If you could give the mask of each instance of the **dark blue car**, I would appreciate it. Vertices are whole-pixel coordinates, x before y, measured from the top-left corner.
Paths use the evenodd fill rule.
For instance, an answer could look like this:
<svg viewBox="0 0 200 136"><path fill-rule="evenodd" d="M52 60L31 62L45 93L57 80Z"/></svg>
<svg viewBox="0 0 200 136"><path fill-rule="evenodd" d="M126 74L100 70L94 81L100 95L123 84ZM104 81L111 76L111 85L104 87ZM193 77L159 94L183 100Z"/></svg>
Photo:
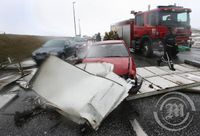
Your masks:
<svg viewBox="0 0 200 136"><path fill-rule="evenodd" d="M84 39L80 38L72 38L70 39L55 39L47 41L42 47L36 50L32 53L32 58L37 62L35 63L39 64L44 60L50 55L53 55L58 57L64 60L66 58L76 54L76 51L77 47L83 45L86 41Z"/></svg>

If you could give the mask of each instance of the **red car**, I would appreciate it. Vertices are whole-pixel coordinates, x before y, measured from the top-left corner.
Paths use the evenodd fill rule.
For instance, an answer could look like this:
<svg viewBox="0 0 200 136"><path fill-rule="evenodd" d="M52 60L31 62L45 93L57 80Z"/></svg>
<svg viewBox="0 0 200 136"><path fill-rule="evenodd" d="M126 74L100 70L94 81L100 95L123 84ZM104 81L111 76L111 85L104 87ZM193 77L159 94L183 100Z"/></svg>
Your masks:
<svg viewBox="0 0 200 136"><path fill-rule="evenodd" d="M128 78L132 78L133 80L136 76L136 66L132 57L124 41L120 40L110 40L108 41L96 42L89 46L88 45L88 50L86 56L83 60L82 62L84 63L93 62L105 62L109 63L114 64L114 72L119 75L127 79Z"/></svg>

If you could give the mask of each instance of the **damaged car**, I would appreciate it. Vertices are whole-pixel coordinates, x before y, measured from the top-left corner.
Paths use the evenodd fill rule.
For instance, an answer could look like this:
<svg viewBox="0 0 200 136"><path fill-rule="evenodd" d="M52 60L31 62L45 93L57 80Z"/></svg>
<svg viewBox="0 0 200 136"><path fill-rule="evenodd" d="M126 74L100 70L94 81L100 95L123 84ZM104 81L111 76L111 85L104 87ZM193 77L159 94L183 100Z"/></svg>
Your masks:
<svg viewBox="0 0 200 136"><path fill-rule="evenodd" d="M114 73L115 73L126 79L130 78L133 79L136 77L136 66L134 60L129 51L128 48L123 40L109 40L107 41L95 42L88 46L88 50L85 57L83 58L82 63L106 62L114 65Z"/></svg>
<svg viewBox="0 0 200 136"><path fill-rule="evenodd" d="M130 79L126 80L114 73L114 65L109 63L85 63L79 64L75 66L68 63L54 56L50 56L41 66L33 78L30 83L30 87L45 101L46 101L46 105L54 107L56 110L67 118L79 124L87 124L97 131L101 123L129 94L129 91L135 86L134 81Z"/></svg>

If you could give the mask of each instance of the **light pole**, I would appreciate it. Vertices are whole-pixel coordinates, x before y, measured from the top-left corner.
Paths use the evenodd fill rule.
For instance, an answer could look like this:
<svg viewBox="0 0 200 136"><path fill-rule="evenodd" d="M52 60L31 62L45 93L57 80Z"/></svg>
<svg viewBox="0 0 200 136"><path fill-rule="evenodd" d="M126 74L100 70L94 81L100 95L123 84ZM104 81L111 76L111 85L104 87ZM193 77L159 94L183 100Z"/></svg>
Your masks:
<svg viewBox="0 0 200 136"><path fill-rule="evenodd" d="M74 24L75 36L77 36L76 27L76 22L75 13L75 9L74 5L76 2L74 0L73 5L73 12Z"/></svg>
<svg viewBox="0 0 200 136"><path fill-rule="evenodd" d="M81 38L81 30L80 19L78 19L79 31L79 35Z"/></svg>

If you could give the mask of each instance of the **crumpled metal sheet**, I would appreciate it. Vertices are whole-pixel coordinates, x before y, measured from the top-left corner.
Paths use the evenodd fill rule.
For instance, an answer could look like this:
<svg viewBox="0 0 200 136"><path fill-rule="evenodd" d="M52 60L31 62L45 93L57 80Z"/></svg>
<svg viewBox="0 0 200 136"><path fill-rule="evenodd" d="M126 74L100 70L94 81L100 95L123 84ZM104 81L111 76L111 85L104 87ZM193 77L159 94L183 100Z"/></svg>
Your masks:
<svg viewBox="0 0 200 136"><path fill-rule="evenodd" d="M4 87L5 87L12 83L21 78L21 74L17 72L14 72L10 73L6 73L1 75L0 78L0 91L2 91Z"/></svg>
<svg viewBox="0 0 200 136"><path fill-rule="evenodd" d="M75 65L78 67L82 69L95 75L104 77L109 73L113 71L114 67L114 65L109 63L101 62L103 63L82 63Z"/></svg>
<svg viewBox="0 0 200 136"><path fill-rule="evenodd" d="M11 71L13 72L7 71L2 71L3 74L0 75L0 91L16 91L15 87L14 86L18 85L23 88L26 89L28 88L28 84L29 82L32 78L36 72L37 70L37 68L33 68L29 69L23 70L23 75L18 71Z"/></svg>
<svg viewBox="0 0 200 136"><path fill-rule="evenodd" d="M72 65L71 65L56 57L50 56L43 64L36 74L31 82L31 86L34 91L43 98L49 103L53 106L58 109L59 112L65 116L78 124L89 123L94 129L98 129L99 126L104 118L111 112L128 96L128 92L132 85L133 84L128 83L122 78L112 72L101 73L103 68L112 68L111 64L109 64L105 67L100 65L96 65L96 70L102 69L100 71L102 76L97 76ZM101 65L106 65L105 63ZM82 68L84 67L78 65ZM108 69L104 71L109 71Z"/></svg>
<svg viewBox="0 0 200 136"><path fill-rule="evenodd" d="M24 70L25 69L31 68L36 66L36 63L31 59L30 59L20 62L20 64L19 66L19 63L9 64L10 65L5 66L5 69L19 69L20 67L21 64L21 66Z"/></svg>

